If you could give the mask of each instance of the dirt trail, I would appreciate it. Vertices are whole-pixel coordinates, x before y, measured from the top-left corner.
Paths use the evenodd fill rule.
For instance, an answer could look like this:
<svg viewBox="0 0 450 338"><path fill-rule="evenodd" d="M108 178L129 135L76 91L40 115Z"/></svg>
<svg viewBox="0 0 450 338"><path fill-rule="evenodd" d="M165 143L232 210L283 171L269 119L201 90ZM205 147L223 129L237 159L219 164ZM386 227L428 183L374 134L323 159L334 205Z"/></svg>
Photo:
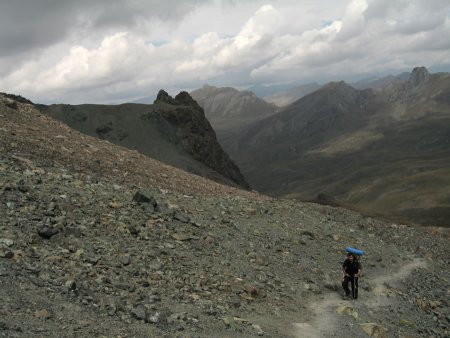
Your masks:
<svg viewBox="0 0 450 338"><path fill-rule="evenodd" d="M298 338L344 337L348 337L350 332L352 337L368 337L363 331L358 329L352 331L352 328L358 324L356 321L350 320L348 315L354 316L355 320L359 319L359 312L363 309L373 310L382 305L384 306L395 301L394 299L386 296L386 284L395 284L408 276L414 269L418 268L425 267L425 260L417 258L401 268L398 272L374 278L368 278L373 286L372 292L364 292L363 297L357 301L347 300L343 300L340 293L329 293L324 295L324 299L312 302L308 306L308 310L312 315L312 319L306 322L293 323L294 329L294 336ZM337 313L336 308L346 306L356 310L355 312L348 311L346 320L341 319L346 315Z"/></svg>

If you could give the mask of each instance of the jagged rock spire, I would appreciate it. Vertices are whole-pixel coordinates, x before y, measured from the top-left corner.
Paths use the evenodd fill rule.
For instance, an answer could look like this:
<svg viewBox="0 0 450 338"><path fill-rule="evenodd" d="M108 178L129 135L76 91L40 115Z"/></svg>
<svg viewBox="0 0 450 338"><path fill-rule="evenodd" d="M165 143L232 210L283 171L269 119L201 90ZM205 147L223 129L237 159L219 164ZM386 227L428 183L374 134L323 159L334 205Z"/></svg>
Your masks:
<svg viewBox="0 0 450 338"><path fill-rule="evenodd" d="M160 103L165 103L170 104L177 105L177 102L165 91L161 89L158 93L157 96L156 100L154 102L155 104Z"/></svg>
<svg viewBox="0 0 450 338"><path fill-rule="evenodd" d="M165 103L173 105L182 105L191 106L196 108L200 108L200 107L196 101L192 98L188 92L184 91L181 92L173 98L165 91L161 89L158 93L156 100L154 102L155 104L160 103Z"/></svg>

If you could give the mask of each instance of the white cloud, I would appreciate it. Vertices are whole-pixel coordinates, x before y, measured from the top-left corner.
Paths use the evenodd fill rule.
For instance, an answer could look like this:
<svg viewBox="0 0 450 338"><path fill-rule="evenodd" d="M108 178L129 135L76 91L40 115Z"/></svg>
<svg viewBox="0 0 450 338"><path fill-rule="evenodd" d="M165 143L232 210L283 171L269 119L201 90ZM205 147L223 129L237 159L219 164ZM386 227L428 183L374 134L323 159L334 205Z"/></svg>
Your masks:
<svg viewBox="0 0 450 338"><path fill-rule="evenodd" d="M11 48L0 54L0 90L21 94L38 102L59 101L68 102L104 102L151 95L161 88L191 88L212 80L224 86L260 82L266 83L297 80L312 81L387 70L402 71L417 65L450 65L450 2L442 0L342 0L317 2L280 0L267 4L259 0L244 1L231 4L217 0L204 2L188 1L177 7L177 1L166 2L133 0L118 2L113 6L107 0L80 0L78 7L72 0L57 8L43 6L48 0L41 0L41 8L28 0L17 0L18 4L26 2L40 13L47 9L47 21L57 14L65 20L69 18L65 10L72 10L73 21L44 40L38 39L27 48L27 41L56 29L27 14L21 16L34 22L28 26L24 23L23 34L29 38L17 43L0 32L0 41ZM0 25L0 31L5 32L5 27Z"/></svg>
<svg viewBox="0 0 450 338"><path fill-rule="evenodd" d="M388 69L402 68L425 64L434 65L433 61L450 64L448 52L450 48L450 29L448 16L450 12L450 4L443 5L441 1L429 4L424 1L415 1L412 5L407 2L399 4L394 1L385 1L386 7L378 8L378 1L355 0L348 3L343 19L335 21L325 28L309 30L291 40L293 44L282 53L270 61L254 69L251 74L255 79L266 80L277 75L286 78L293 74L300 76L313 76L324 77L325 71L330 75L340 75L366 73Z"/></svg>

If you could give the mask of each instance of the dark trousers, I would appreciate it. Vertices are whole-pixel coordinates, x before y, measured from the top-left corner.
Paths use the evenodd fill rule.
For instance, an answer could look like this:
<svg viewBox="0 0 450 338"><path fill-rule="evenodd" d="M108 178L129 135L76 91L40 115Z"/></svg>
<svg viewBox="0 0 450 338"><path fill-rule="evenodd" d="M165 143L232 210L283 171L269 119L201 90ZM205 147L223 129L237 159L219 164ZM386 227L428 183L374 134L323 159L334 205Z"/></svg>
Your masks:
<svg viewBox="0 0 450 338"><path fill-rule="evenodd" d="M342 283L342 286L347 296L350 295L350 290L348 285L350 281L352 292L351 292L353 300L358 298L358 277L352 276L344 276Z"/></svg>

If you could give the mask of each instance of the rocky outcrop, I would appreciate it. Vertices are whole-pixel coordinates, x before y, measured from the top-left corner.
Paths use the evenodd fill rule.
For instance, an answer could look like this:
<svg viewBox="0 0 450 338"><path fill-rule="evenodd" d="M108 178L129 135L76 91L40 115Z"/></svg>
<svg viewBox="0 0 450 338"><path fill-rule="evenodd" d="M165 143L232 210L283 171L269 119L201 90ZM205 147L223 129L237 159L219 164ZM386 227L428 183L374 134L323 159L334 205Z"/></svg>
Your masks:
<svg viewBox="0 0 450 338"><path fill-rule="evenodd" d="M138 151L143 154L198 175L206 177L226 184L235 185L248 189L249 187L236 165L223 150L218 142L214 131L206 118L202 108L192 98L187 92L181 92L173 98L162 89L158 94L153 105L135 104L125 104L112 106L100 105L64 105L38 106L42 111L66 123L73 128L85 133Z"/></svg>
<svg viewBox="0 0 450 338"><path fill-rule="evenodd" d="M409 85L413 87L416 87L424 84L428 82L430 78L430 75L428 71L425 67L418 67L414 68L408 81Z"/></svg>
<svg viewBox="0 0 450 338"><path fill-rule="evenodd" d="M28 99L25 98L19 95L12 94L6 93L4 93L0 92L0 96L5 97L3 98L8 98L19 103L32 104L34 103Z"/></svg>
<svg viewBox="0 0 450 338"><path fill-rule="evenodd" d="M217 140L215 132L206 118L203 110L191 96L186 92L181 92L174 98L170 97L167 93L161 90L158 95L154 105L165 104L165 107L156 111L162 117L176 127L176 138L186 152L193 156L196 160L200 161L223 176L230 179L239 185L248 189L249 187L237 166L222 149Z"/></svg>

